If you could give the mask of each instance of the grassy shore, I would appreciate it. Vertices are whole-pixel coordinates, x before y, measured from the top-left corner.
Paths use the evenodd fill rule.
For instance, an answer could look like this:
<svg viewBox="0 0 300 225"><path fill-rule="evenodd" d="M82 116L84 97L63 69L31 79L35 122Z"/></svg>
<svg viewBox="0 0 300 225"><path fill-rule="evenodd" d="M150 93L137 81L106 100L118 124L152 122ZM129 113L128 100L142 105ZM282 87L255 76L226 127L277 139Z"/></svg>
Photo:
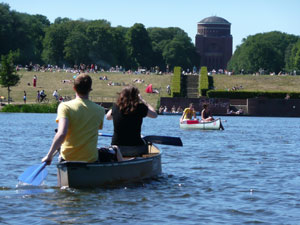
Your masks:
<svg viewBox="0 0 300 225"><path fill-rule="evenodd" d="M100 102L114 102L119 91L126 85L133 85L138 87L143 97L151 104L152 104L155 108L160 97L168 96L166 89L167 85L171 84L171 75L160 75L130 74L114 73L103 72L99 73L89 73L93 80L93 90L90 94L91 101ZM74 99L74 92L72 88L72 83L67 81L73 81L73 76L76 74L64 72L35 72L19 71L18 74L22 76L19 85L11 88L11 96L13 100L13 103L19 104L23 104L23 94L25 90L27 94L27 104L35 103L38 90L44 90L51 103L55 101L55 100L52 94L55 89L62 96L69 96ZM159 89L159 94L148 94L144 92L148 84L153 84L153 88ZM7 88L0 87L0 96L5 96L7 99ZM33 88L32 84L34 75L37 75L37 87ZM110 86L108 82L118 83L121 86ZM142 83L134 83L137 78L145 81ZM108 80L99 80L100 75L102 77L107 76ZM64 79L66 82L62 82Z"/></svg>
<svg viewBox="0 0 300 225"><path fill-rule="evenodd" d="M153 74L149 75L139 74L128 74L103 72L101 73L90 73L93 80L93 90L90 95L91 99L96 102L114 102L117 94L125 85L134 85L138 87L143 97L156 108L160 97L165 97L169 96L166 91L167 85L171 84L171 79L172 75L157 75ZM53 91L57 90L61 96L67 96L74 97L74 92L72 89L72 83L64 82L61 81L66 80L73 81L74 74L65 72L35 72L19 71L18 74L22 76L19 85L11 88L11 95L14 104L23 104L23 97L24 89L27 93L27 104L35 103L37 91L44 89L51 103L55 101L52 95ZM230 76L226 75L213 75L213 84L215 90L224 90L242 86L242 90L253 91L283 91L288 92L299 91L300 83L300 76L277 76L263 75L259 76L247 75L234 75ZM145 89L150 82L160 93L158 94L149 94L145 93ZM7 99L7 88L0 87L0 96L5 96ZM37 86L35 89L32 85L33 75L37 75ZM109 82L112 82L122 84L119 86L108 86ZM134 83L137 78L145 81L142 83ZM99 77L100 77L107 76L108 80L100 80Z"/></svg>
<svg viewBox="0 0 300 225"><path fill-rule="evenodd" d="M213 75L213 83L215 90L225 90L230 89L234 87L238 87L242 86L241 90L250 91L276 91L291 92L295 92L300 91L299 86L300 88L300 76L280 76L276 75L272 76L268 75L261 75L257 76L249 75L234 75L230 76L226 75Z"/></svg>

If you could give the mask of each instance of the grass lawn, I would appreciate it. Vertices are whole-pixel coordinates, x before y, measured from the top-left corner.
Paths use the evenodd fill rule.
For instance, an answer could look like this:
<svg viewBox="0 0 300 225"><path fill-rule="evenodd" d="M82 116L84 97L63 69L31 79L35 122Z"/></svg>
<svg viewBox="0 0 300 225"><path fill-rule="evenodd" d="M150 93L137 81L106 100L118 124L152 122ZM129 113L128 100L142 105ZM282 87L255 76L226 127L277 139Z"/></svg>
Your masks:
<svg viewBox="0 0 300 225"><path fill-rule="evenodd" d="M253 75L230 75L232 76L224 75L213 75L213 83L215 90L225 90L230 89L235 86L236 87L244 87L239 90L252 91L277 91L292 92L296 92L300 91L300 76L280 76L276 75L272 76L268 75L261 75L257 76Z"/></svg>
<svg viewBox="0 0 300 225"><path fill-rule="evenodd" d="M157 102L159 98L168 96L166 89L167 85L171 83L171 79L172 75L158 75L130 74L114 73L103 72L99 73L89 73L93 80L93 90L90 94L91 101L100 102L114 102L118 92L126 85L133 85L139 88L142 95L153 107L157 107ZM16 86L11 88L11 96L14 102L12 103L23 103L23 94L25 89L27 96L27 103L34 103L37 95L37 91L43 89L51 101L54 101L52 94L55 89L62 96L69 96L74 98L74 92L72 88L72 83L63 83L62 80L69 80L73 81L73 77L75 74L64 72L35 72L19 71L18 74L22 76L20 83ZM152 83L153 87L159 90L160 94L147 94L145 90L148 84ZM0 87L0 96L5 96L7 100L7 88ZM35 89L32 85L34 75L37 75L37 86ZM109 82L119 83L122 86L108 86ZM144 83L134 83L135 78L144 80ZM100 77L107 76L108 80L100 80L99 77Z"/></svg>
<svg viewBox="0 0 300 225"><path fill-rule="evenodd" d="M93 90L90 94L91 100L98 102L115 102L117 94L125 85L133 85L139 88L142 95L152 106L157 107L157 103L160 97L165 97L169 96L166 91L167 84L171 84L171 79L172 75L157 75L153 74L149 75L139 74L128 74L103 72L95 74L93 73L88 74L93 78ZM18 74L22 76L19 85L11 88L11 95L13 102L19 104L23 103L23 95L24 89L27 93L27 103L34 103L36 99L37 90L45 90L48 98L52 101L54 101L52 94L54 90L58 91L60 95L74 97L74 92L72 88L72 83L63 83L62 80L73 80L74 74L65 72L35 72L19 71ZM225 90L242 86L240 90L255 91L282 91L287 92L300 91L300 76L278 76L262 75L258 76L248 75L213 75L213 83L215 90ZM149 94L145 93L145 89L150 82L160 93L158 94ZM0 96L5 96L7 100L7 88L0 87ZM32 85L33 77L36 73L37 77L37 86L35 89ZM109 81L121 84L121 86L108 86ZM144 83L134 83L135 78L144 80ZM100 80L99 77L100 77L107 76L109 80Z"/></svg>

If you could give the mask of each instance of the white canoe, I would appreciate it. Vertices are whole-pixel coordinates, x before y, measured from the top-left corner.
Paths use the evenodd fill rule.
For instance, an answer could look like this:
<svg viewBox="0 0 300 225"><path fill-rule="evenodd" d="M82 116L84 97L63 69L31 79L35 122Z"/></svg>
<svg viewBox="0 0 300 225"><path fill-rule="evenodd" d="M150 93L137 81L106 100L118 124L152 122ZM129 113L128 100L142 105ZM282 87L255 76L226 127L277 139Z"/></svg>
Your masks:
<svg viewBox="0 0 300 225"><path fill-rule="evenodd" d="M187 129L194 129L211 130L220 130L221 128L221 119L216 119L216 120L208 122L206 122L195 120L186 120L181 123L180 124L180 128Z"/></svg>

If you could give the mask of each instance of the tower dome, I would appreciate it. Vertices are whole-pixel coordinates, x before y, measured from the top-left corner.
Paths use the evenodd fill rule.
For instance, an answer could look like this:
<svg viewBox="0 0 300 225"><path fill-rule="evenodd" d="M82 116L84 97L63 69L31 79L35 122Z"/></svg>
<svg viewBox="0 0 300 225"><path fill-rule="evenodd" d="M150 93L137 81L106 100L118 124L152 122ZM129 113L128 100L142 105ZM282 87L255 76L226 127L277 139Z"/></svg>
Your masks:
<svg viewBox="0 0 300 225"><path fill-rule="evenodd" d="M225 19L220 17L214 16L210 16L212 17L208 17L203 19L199 22L197 23L200 24L225 24L230 25L230 23Z"/></svg>

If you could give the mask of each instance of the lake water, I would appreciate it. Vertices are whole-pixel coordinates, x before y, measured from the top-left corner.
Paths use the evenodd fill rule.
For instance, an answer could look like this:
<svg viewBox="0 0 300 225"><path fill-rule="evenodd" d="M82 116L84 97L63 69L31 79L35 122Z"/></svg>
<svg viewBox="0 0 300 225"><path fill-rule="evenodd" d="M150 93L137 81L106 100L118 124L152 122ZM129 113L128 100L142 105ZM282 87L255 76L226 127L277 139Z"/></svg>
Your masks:
<svg viewBox="0 0 300 225"><path fill-rule="evenodd" d="M37 188L18 186L17 177L29 166L39 164L41 159L48 152L56 127L55 114L24 114L0 113L0 124L0 224L139 224L162 224L166 225L183 224L300 224L300 171L299 167L300 157L299 138L300 118L223 117L225 131L180 130L178 116L160 116L156 119L145 118L143 125L143 135L156 135L179 136L183 140L184 147L158 145L163 150L162 161L163 173L158 179L112 188L81 189L61 189L57 187L55 162L48 169L49 173L43 185ZM112 121L105 121L103 133L112 133ZM110 143L110 138L99 137L99 143L106 145Z"/></svg>

